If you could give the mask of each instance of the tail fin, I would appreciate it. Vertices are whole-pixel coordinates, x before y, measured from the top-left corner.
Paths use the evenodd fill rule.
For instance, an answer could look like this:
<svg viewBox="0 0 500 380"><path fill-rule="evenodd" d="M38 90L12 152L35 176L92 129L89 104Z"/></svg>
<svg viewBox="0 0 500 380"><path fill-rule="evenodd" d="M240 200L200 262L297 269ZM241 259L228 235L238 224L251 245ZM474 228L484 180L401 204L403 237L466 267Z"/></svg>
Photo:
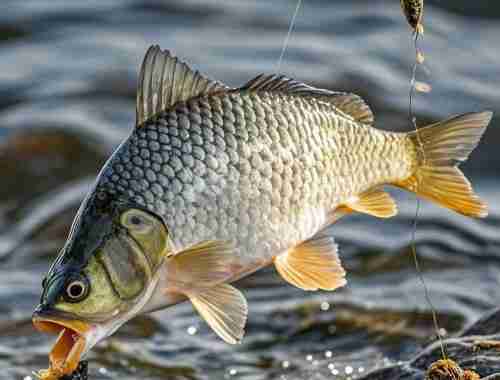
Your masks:
<svg viewBox="0 0 500 380"><path fill-rule="evenodd" d="M470 113L454 117L444 121L436 123L409 134L410 139L414 142L417 152L417 168L413 176L397 184L421 196L466 216L477 217L486 217L488 213L487 206L474 192L470 183L458 167L459 163L464 162L477 145L492 117L492 112L484 112L480 113Z"/></svg>

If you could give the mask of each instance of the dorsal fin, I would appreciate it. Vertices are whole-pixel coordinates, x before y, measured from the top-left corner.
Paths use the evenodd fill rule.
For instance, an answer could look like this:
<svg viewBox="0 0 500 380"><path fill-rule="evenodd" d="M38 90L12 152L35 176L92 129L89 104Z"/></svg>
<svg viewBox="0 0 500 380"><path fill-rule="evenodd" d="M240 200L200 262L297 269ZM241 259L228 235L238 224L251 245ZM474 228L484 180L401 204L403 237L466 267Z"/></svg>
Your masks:
<svg viewBox="0 0 500 380"><path fill-rule="evenodd" d="M248 82L239 89L242 90L265 91L280 92L302 96L308 96L318 98L333 105L337 108L357 121L362 123L371 125L374 121L374 116L370 108L360 96L350 93L329 91L324 89L319 89L281 75L271 74L272 75L261 74Z"/></svg>
<svg viewBox="0 0 500 380"><path fill-rule="evenodd" d="M172 56L168 50L161 50L159 46L155 45L149 48L142 63L138 84L136 104L136 126L141 126L144 122L160 112L168 109L180 101L184 101L201 94L205 94L228 89L228 87L221 83L210 79L201 74L197 71L192 70L187 64L181 61L176 57Z"/></svg>

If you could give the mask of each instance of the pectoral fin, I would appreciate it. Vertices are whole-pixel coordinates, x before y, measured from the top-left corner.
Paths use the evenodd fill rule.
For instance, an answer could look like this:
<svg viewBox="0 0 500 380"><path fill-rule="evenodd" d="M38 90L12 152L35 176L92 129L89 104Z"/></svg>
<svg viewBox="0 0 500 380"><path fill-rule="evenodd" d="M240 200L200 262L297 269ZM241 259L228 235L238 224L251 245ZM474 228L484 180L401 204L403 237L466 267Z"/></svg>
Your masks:
<svg viewBox="0 0 500 380"><path fill-rule="evenodd" d="M292 249L286 252L281 254L274 259L274 263L279 274L289 283L302 289L313 291L320 289L327 290L334 290L346 284L345 275L345 271L342 266L337 252L338 248L332 237L318 237L307 241Z"/></svg>
<svg viewBox="0 0 500 380"><path fill-rule="evenodd" d="M235 260L235 250L232 243L224 241L205 241L188 249L167 257L166 264L167 276L167 291L181 294L189 298L195 308L217 334L227 343L236 344L243 338L248 309L246 300L242 293L231 285L223 283L232 277L238 266Z"/></svg>
<svg viewBox="0 0 500 380"><path fill-rule="evenodd" d="M385 191L378 189L372 189L356 197L351 201L346 203L345 207L361 213L369 214L370 215L381 218L388 218L396 215L398 211L395 200Z"/></svg>
<svg viewBox="0 0 500 380"><path fill-rule="evenodd" d="M181 287L201 286L208 287L219 283L229 278L232 274L231 266L234 261L234 245L226 241L205 241L168 257L166 262L168 273L169 281L174 285Z"/></svg>
<svg viewBox="0 0 500 380"><path fill-rule="evenodd" d="M219 337L229 344L236 344L240 342L244 335L244 328L246 323L248 311L247 301L241 292L229 284L223 284L195 293L186 293L195 308Z"/></svg>

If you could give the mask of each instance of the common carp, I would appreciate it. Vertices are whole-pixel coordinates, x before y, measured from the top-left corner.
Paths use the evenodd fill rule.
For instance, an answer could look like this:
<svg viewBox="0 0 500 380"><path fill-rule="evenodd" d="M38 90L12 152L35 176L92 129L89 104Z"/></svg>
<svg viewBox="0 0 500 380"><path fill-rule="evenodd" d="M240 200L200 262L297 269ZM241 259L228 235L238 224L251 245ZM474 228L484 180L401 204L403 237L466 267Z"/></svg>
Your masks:
<svg viewBox="0 0 500 380"><path fill-rule="evenodd" d="M131 318L139 314L167 307L188 299L216 333L229 344L242 340L248 312L246 298L231 283L272 263L286 281L304 290L335 290L347 282L334 239L321 232L342 216L355 211L387 219L397 213L396 203L381 186L394 185L467 216L486 217L487 209L457 166L466 159L478 143L492 116L490 112L463 114L410 133L389 132L373 128L374 116L368 105L356 94L318 89L280 75L260 75L238 88L231 88L196 71L169 53L154 45L148 51L143 62L138 85L136 125L129 136L116 150L104 166L76 216L66 243L44 279L42 299L32 318L38 330L60 334L50 354L50 368L39 374L45 380L71 373L85 353Z"/></svg>

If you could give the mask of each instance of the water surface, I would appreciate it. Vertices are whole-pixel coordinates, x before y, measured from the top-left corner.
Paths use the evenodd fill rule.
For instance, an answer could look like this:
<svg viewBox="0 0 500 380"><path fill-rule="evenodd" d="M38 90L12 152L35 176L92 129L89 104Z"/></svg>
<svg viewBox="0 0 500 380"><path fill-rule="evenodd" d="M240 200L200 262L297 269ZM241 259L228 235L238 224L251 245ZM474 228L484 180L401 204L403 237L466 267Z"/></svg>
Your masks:
<svg viewBox="0 0 500 380"><path fill-rule="evenodd" d="M39 296L41 279L65 238L70 223L80 201L104 160L133 126L136 78L143 54L150 44L157 43L189 61L193 66L230 85L239 85L260 72L275 72L295 1L205 0L143 1L96 0L73 2L58 0L3 0L0 23L0 283L0 379L22 378L47 365L47 353L54 339L35 333L29 320ZM187 304L138 319L123 327L113 338L99 345L90 355L92 379L312 379L356 377L374 367L406 359L435 338L431 316L408 249L415 205L413 196L394 191L402 206L398 217L384 221L353 215L330 229L340 245L350 284L335 293L305 293L283 283L271 269L241 281L250 305L248 333L242 345L231 347L218 340ZM317 86L360 93L373 106L380 129L411 130L407 120L408 82L413 53L408 29L396 0L305 0L280 71ZM445 333L454 334L500 302L500 205L498 193L500 163L498 118L495 118L479 148L463 169L473 179L479 193L491 203L491 217L482 221L470 220L424 202L417 235L419 257ZM487 0L467 1L427 1L423 47L428 71L418 78L433 84L433 93L415 99L419 125L462 112L490 109L500 115L500 55L498 51L500 5Z"/></svg>

